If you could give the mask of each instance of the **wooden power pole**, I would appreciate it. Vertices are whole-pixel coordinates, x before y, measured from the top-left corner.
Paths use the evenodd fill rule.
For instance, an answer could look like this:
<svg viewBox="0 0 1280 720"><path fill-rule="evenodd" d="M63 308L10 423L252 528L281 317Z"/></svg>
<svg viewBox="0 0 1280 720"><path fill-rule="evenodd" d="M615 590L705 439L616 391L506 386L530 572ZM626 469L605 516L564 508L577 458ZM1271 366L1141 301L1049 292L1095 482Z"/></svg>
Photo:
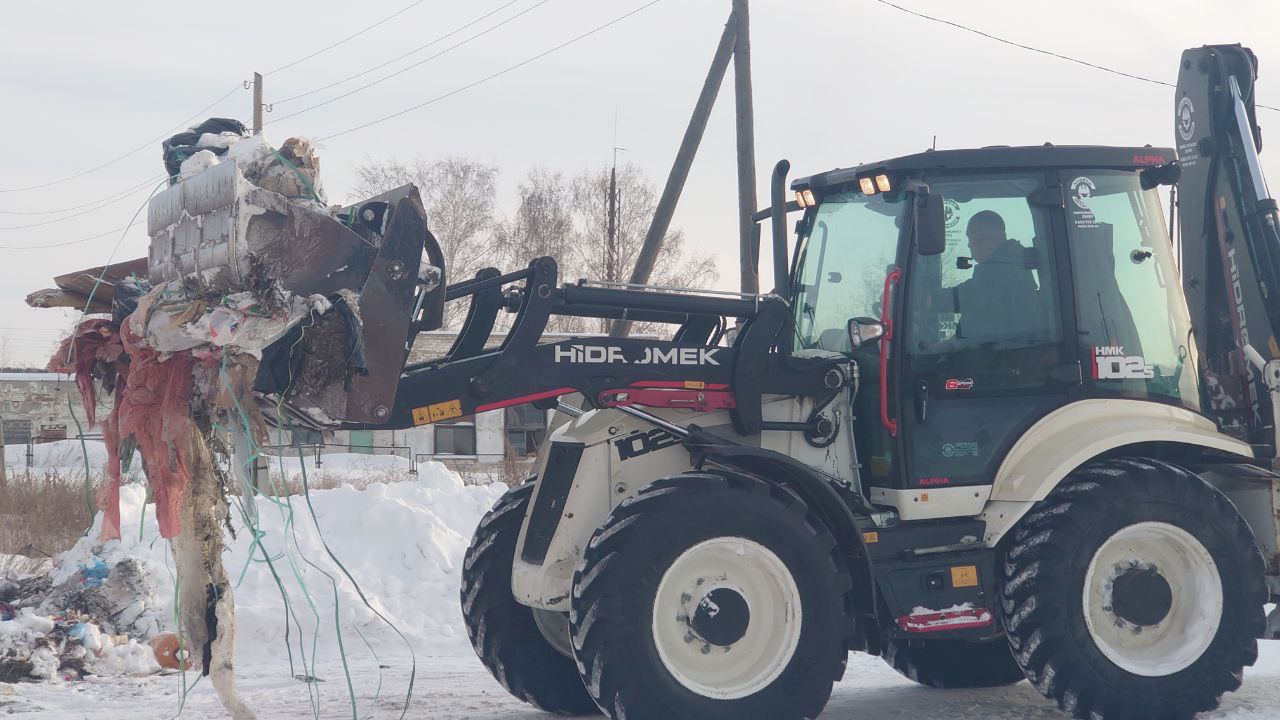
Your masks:
<svg viewBox="0 0 1280 720"><path fill-rule="evenodd" d="M751 220L757 208L752 81L751 71L748 0L733 0L733 15L737 25L734 59L739 217L740 289L742 293L759 294L758 268L756 263L758 251L755 240L755 223Z"/></svg>
<svg viewBox="0 0 1280 720"><path fill-rule="evenodd" d="M758 293L754 225L751 218L756 209L754 139L750 60L748 0L733 0L733 7L679 148L630 278L631 284L644 284L648 282L704 132L730 60L734 59L738 173L740 276L742 293ZM616 337L627 336L630 325L628 320L614 322L610 335Z"/></svg>
<svg viewBox="0 0 1280 720"><path fill-rule="evenodd" d="M0 408L0 488L3 488L7 483L7 473L5 447L4 421L2 408Z"/></svg>
<svg viewBox="0 0 1280 720"><path fill-rule="evenodd" d="M263 126L263 111L264 107L263 98L263 76L259 73L255 72L253 75L253 112L252 116L253 120L253 124L252 131L254 135L261 134Z"/></svg>

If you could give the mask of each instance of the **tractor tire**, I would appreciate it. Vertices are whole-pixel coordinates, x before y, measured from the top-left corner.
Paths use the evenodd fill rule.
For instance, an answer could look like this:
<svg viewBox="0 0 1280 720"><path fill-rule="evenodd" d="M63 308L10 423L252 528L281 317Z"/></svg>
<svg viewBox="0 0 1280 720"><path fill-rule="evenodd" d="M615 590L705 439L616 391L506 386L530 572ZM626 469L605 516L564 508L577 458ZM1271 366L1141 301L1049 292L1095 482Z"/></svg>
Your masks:
<svg viewBox="0 0 1280 720"><path fill-rule="evenodd" d="M1017 662L1037 689L1074 717L1107 720L1190 717L1217 707L1222 695L1241 686L1243 668L1257 661L1257 640L1264 632L1263 604L1267 601L1263 559L1248 527L1228 498L1186 469L1151 458L1124 458L1093 462L1072 473L1018 523L1005 554L1001 587L1002 619Z"/></svg>
<svg viewBox="0 0 1280 720"><path fill-rule="evenodd" d="M619 505L592 537L574 578L570 618L574 651L584 683L604 713L615 720L744 720L753 719L782 720L817 717L827 702L834 682L842 677L847 659L846 639L853 633L852 580L831 533L799 499L778 486L749 477L692 473L656 481Z"/></svg>
<svg viewBox="0 0 1280 720"><path fill-rule="evenodd" d="M919 684L940 689L983 688L1007 686L1025 679L1022 670L1015 660L1006 639L1001 638L991 641L933 640L913 644L900 640L887 640L881 658L902 675Z"/></svg>
<svg viewBox="0 0 1280 720"><path fill-rule="evenodd" d="M464 559L461 593L462 609L468 636L481 662L512 695L546 712L567 715L598 714L598 709L581 682L572 659L556 648L543 629L555 623L536 617L537 611L515 600L511 588L512 567L520 528L535 486L535 482L527 482L508 491L481 520Z"/></svg>

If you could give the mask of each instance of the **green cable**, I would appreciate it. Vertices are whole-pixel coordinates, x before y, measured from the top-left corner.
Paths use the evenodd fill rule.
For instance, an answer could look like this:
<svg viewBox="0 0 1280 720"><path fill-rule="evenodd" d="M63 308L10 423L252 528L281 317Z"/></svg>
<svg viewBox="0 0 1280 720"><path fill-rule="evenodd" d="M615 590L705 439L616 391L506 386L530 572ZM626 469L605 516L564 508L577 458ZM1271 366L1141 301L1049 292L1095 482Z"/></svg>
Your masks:
<svg viewBox="0 0 1280 720"><path fill-rule="evenodd" d="M295 612L292 617L299 627L299 653L302 662L304 673L310 677L316 677L316 658L318 654L318 636L320 615L309 590L292 556L288 553L286 540L286 548L279 553L284 556L296 581L299 586L315 620L310 667L307 662L307 653L303 641L302 625ZM293 510L291 506L280 502L277 496L266 495L269 501L276 505L280 511L286 535L293 526ZM233 402L246 429L246 437L254 451L250 457L258 457L257 446L252 437L248 416L239 402L239 398L232 392ZM285 601L287 615L291 610L291 604L267 551L263 545L263 553ZM318 720L320 711L319 705L318 690L313 687L314 683L308 683L308 692L314 715ZM268 482L272 484L272 489L279 495L281 488L276 487L268 472ZM290 654L291 670L292 674L292 649L288 648ZM289 634L286 617L286 643ZM248 520L246 513L243 519Z"/></svg>
<svg viewBox="0 0 1280 720"><path fill-rule="evenodd" d="M319 538L327 554L351 583L365 606L397 634L405 644L411 655L411 673L404 706L400 718L403 720L410 704L416 679L416 655L410 642L400 629L371 604L359 584L330 548L319 525L318 519L311 501L308 480L302 456L302 451L299 447L299 456L304 488L304 496Z"/></svg>
<svg viewBox="0 0 1280 720"><path fill-rule="evenodd" d="M97 511L92 500L90 485L90 471L87 453L87 445L84 438L83 429L79 420L74 411L69 393L66 397L68 410L76 425L78 438L80 443L85 473L84 482L84 489L85 499L90 518L90 526L81 537L87 536L88 532L92 529L93 519Z"/></svg>
<svg viewBox="0 0 1280 720"><path fill-rule="evenodd" d="M312 199L318 202L323 203L318 193L312 184L299 167L287 159L276 149L272 147L272 152L277 159L288 169L292 170L297 177L310 194Z"/></svg>

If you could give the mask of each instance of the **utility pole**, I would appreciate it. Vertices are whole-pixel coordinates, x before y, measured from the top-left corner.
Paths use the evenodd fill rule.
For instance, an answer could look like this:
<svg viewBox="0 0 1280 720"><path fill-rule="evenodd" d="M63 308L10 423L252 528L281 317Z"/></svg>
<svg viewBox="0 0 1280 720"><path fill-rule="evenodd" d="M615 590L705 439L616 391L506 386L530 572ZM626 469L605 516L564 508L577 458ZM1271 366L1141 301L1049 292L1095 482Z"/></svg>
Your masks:
<svg viewBox="0 0 1280 720"><path fill-rule="evenodd" d="M740 291L749 294L759 294L757 258L758 252L755 239L755 223L751 220L757 208L752 82L751 71L748 0L733 0L733 16L736 22L736 35L734 58L739 216L740 264Z"/></svg>
<svg viewBox="0 0 1280 720"><path fill-rule="evenodd" d="M614 143L607 202L606 272L606 281L615 282L621 280L622 270L619 266L617 228L618 196L616 172L618 150L626 150L618 147L617 134L617 114L615 110Z"/></svg>
<svg viewBox="0 0 1280 720"><path fill-rule="evenodd" d="M263 125L263 76L259 73L255 72L253 75L253 124L252 131L255 136L261 134Z"/></svg>
<svg viewBox="0 0 1280 720"><path fill-rule="evenodd" d="M3 413L0 409L0 489L3 489L7 484L7 472L5 450L5 441Z"/></svg>
<svg viewBox="0 0 1280 720"><path fill-rule="evenodd" d="M649 279L663 241L701 140L734 49L737 30L736 19L731 15L726 25L667 180L630 278L632 284L645 284ZM629 333L630 321L616 321L610 333L611 337L624 337Z"/></svg>
<svg viewBox="0 0 1280 720"><path fill-rule="evenodd" d="M617 251L617 189L616 166L616 150L613 167L611 168L608 192L608 220L606 254L606 279L610 282L617 282L620 273L616 266L618 260Z"/></svg>

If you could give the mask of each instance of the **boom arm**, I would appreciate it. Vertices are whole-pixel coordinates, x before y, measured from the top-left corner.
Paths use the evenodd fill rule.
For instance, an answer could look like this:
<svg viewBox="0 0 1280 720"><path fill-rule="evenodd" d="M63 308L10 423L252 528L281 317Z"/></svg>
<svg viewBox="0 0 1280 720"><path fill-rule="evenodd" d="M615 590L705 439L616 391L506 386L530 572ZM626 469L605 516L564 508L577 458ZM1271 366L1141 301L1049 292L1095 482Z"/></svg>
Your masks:
<svg viewBox="0 0 1280 720"><path fill-rule="evenodd" d="M1201 350L1201 370L1207 390L1206 410L1225 430L1253 443L1261 456L1276 457L1277 433L1263 363L1280 358L1280 234L1276 201L1270 197L1259 161L1261 135L1255 113L1256 56L1241 45L1219 45L1186 50L1182 56L1175 101L1175 132L1182 175L1179 185L1178 223L1181 230L1181 267L1184 287Z"/></svg>

